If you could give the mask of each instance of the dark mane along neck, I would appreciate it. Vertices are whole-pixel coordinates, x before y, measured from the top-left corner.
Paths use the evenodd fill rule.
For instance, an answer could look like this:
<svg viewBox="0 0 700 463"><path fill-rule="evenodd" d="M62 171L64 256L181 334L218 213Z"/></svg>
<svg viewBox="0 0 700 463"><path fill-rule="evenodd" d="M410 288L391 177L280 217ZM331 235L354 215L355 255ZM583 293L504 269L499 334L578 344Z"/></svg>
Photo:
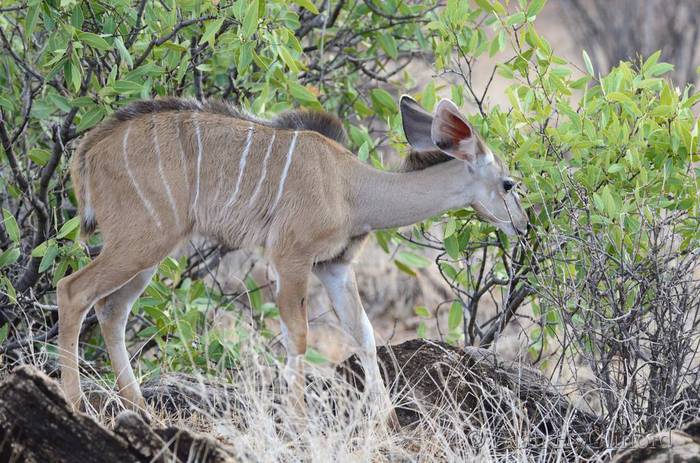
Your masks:
<svg viewBox="0 0 700 463"><path fill-rule="evenodd" d="M190 98L176 98L170 97L135 101L116 111L113 117L113 121L123 122L131 120L143 115L163 112L178 111L189 111L216 114L249 121L275 128L314 131L341 144L346 146L347 138L342 122L335 116L326 112L300 109L289 110L282 113L270 120L261 119L242 110L223 100L214 100L201 102Z"/></svg>
<svg viewBox="0 0 700 463"><path fill-rule="evenodd" d="M443 163L453 159L455 159L439 150L424 152L420 152L415 150L411 150L403 162L400 168L400 172L406 172L422 170L437 164Z"/></svg>

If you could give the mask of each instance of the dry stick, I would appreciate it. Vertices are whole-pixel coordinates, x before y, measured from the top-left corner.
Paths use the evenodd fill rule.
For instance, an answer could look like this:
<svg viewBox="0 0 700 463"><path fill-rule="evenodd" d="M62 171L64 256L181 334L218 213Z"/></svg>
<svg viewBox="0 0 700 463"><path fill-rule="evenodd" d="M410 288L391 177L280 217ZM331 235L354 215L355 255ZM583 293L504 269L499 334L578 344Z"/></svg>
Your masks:
<svg viewBox="0 0 700 463"><path fill-rule="evenodd" d="M5 354L28 345L35 342L44 343L52 340L58 335L59 327L58 323L56 323L43 333L35 337L29 336L23 339L17 340L9 343L4 346L0 346L0 354ZM83 323L81 330L81 335L85 333L88 329L92 327L97 320L96 314L92 314L87 317Z"/></svg>

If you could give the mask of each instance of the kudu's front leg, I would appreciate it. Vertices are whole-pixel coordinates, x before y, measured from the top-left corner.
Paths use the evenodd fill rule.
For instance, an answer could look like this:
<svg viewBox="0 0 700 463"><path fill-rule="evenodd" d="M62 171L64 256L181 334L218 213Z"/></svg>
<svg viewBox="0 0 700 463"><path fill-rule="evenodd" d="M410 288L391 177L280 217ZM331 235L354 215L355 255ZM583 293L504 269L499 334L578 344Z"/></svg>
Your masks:
<svg viewBox="0 0 700 463"><path fill-rule="evenodd" d="M116 379L119 394L125 406L138 411L147 416L145 404L138 382L134 374L125 342L125 334L127 322L133 305L149 283L157 268L153 267L138 274L125 285L96 303L95 309L107 350L109 354Z"/></svg>
<svg viewBox="0 0 700 463"><path fill-rule="evenodd" d="M344 330L353 337L358 347L357 353L365 373L365 387L368 392L373 406L378 406L382 412L387 414L388 423L394 430L400 427L387 390L384 386L377 361L376 346L373 328L361 302L353 269L349 262L322 264L315 266L313 272L320 280L326 289L334 309Z"/></svg>
<svg viewBox="0 0 700 463"><path fill-rule="evenodd" d="M308 323L307 314L307 290L311 264L292 258L279 258L274 260L278 276L278 302L282 324L283 341L287 352L287 361L284 375L292 403L302 415L305 414L306 408L304 397L305 381L303 361L307 346Z"/></svg>

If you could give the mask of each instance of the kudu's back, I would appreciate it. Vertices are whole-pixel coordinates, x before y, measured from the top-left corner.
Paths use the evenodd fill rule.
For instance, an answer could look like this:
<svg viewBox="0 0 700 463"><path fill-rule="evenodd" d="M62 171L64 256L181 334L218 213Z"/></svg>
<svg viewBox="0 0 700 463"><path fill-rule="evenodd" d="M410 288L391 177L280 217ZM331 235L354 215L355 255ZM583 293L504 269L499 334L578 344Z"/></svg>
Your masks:
<svg viewBox="0 0 700 463"><path fill-rule="evenodd" d="M94 129L83 140L72 162L72 178L79 202L82 235L87 236L99 225L106 247L134 246L134 233L139 236L136 254L159 252L166 254L194 232L213 238L231 247L279 245L280 241L294 240L312 228L329 233L342 228L348 199L342 187L342 165L350 156L340 145L344 140L344 132L338 120L324 113L298 111L288 112L271 121L258 120L223 104L201 104L193 100L169 99L138 102L118 111L113 118Z"/></svg>

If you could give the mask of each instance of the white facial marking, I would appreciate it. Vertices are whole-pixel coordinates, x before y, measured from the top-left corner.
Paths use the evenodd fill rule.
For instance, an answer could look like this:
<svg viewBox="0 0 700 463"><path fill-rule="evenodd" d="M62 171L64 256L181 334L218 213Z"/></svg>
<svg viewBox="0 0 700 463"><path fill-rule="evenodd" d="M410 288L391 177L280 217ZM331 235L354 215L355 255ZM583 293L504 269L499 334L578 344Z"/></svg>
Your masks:
<svg viewBox="0 0 700 463"><path fill-rule="evenodd" d="M156 115L152 114L153 128L153 138L158 167L159 174L168 198L175 220L177 229L180 229L180 221L173 195L163 169L161 154L156 127Z"/></svg>
<svg viewBox="0 0 700 463"><path fill-rule="evenodd" d="M268 160L270 156L274 143L276 136L276 131L273 131L269 146L268 147L263 162L261 174L254 191L250 198L248 206L252 206L260 191L267 174L267 168Z"/></svg>
<svg viewBox="0 0 700 463"><path fill-rule="evenodd" d="M238 176L235 188L233 193L231 197L225 206L226 207L230 207L235 201L238 195L245 168L247 162L247 158L249 153L253 138L253 128L254 127L250 126L247 131L247 136L243 151L240 159Z"/></svg>
<svg viewBox="0 0 700 463"><path fill-rule="evenodd" d="M196 208L197 203L199 194L200 182L201 163L202 155L202 148L201 133L196 113L192 113L192 122L195 128L196 139L197 143L197 153L196 172L195 193L195 197L193 203L192 208Z"/></svg>
<svg viewBox="0 0 700 463"><path fill-rule="evenodd" d="M128 139L131 128L131 122L129 122L123 138L123 158L125 163L125 167L134 188L145 207L155 222L158 228L162 228L162 225L150 201L145 196L138 184L134 175L129 165L128 156Z"/></svg>
<svg viewBox="0 0 700 463"><path fill-rule="evenodd" d="M270 207L270 212L274 211L281 198L291 163L297 140L298 135L298 131L294 131L293 136L287 155L286 163L285 164L280 181L279 188L274 202L271 208Z"/></svg>

